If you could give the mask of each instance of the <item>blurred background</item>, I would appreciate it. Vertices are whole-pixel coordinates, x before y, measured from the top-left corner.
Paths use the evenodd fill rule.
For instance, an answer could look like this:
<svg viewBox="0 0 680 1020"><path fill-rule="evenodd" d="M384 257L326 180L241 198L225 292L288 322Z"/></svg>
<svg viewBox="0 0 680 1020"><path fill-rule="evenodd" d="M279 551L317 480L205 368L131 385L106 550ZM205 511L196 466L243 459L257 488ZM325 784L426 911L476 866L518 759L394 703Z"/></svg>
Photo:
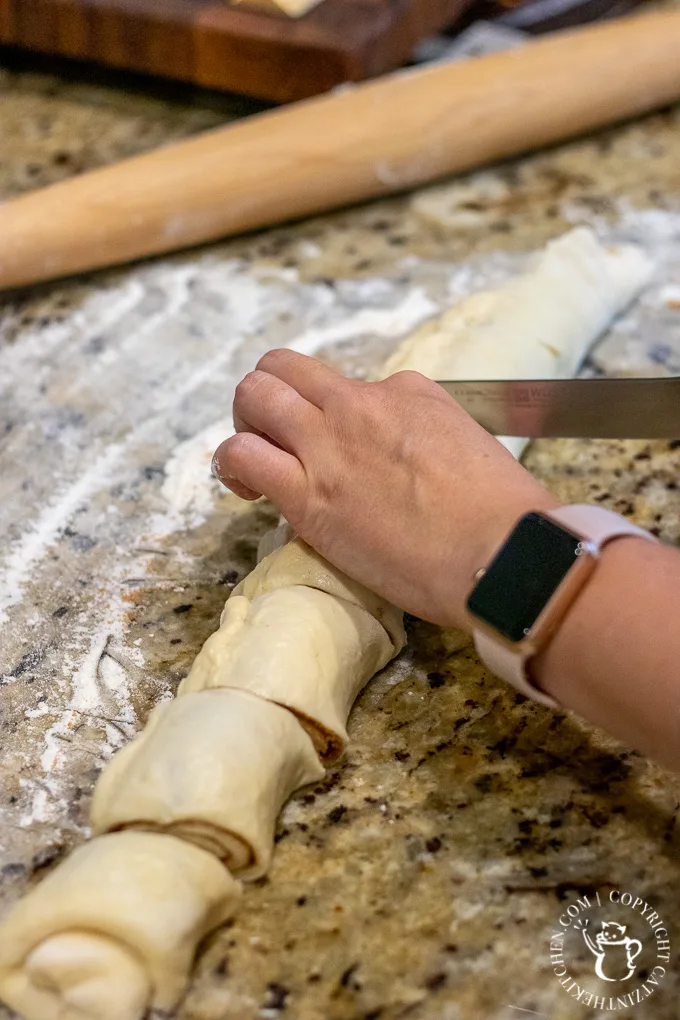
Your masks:
<svg viewBox="0 0 680 1020"><path fill-rule="evenodd" d="M5 0L0 5L0 44L9 49L2 53L3 61L22 61L22 53L47 54L237 93L276 103L309 97L349 81L360 81L415 62L454 59L515 45L533 35L625 13L637 0L534 0L500 3L489 0L246 0L236 3L214 0Z"/></svg>

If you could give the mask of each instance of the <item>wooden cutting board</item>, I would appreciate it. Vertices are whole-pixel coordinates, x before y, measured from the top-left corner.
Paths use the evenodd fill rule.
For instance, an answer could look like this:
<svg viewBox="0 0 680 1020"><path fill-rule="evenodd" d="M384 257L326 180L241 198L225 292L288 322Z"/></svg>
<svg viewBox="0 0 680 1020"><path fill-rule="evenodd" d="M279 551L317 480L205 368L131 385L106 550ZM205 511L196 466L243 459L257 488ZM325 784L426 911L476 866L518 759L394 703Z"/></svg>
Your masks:
<svg viewBox="0 0 680 1020"><path fill-rule="evenodd" d="M389 71L406 61L419 40L455 21L469 0L327 0L297 21L280 14L229 6L225 0L0 0L0 43L190 82L207 87L235 91L284 103L315 95L346 81L362 80Z"/></svg>

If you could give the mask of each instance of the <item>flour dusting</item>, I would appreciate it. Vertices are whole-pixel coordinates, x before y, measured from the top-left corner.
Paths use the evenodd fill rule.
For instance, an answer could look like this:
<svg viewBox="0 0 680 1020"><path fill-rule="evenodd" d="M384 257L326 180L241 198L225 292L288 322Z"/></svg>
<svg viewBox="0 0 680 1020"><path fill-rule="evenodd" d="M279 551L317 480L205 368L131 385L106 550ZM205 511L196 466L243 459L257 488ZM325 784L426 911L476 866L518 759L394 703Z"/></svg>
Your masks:
<svg viewBox="0 0 680 1020"><path fill-rule="evenodd" d="M197 528L214 509L214 495L222 486L211 474L212 457L218 445L234 433L233 420L229 417L215 422L175 448L165 466L165 480L161 488L161 494L167 505L167 511L163 514L155 515L151 523L152 534L162 536L184 528Z"/></svg>
<svg viewBox="0 0 680 1020"><path fill-rule="evenodd" d="M103 588L95 604L82 614L76 626L76 638L62 648L64 681L60 686L60 694L65 688L70 692L65 707L42 705L40 713L52 716L54 720L44 736L44 747L40 756L43 778L24 780L23 787L31 808L21 816L20 825L57 821L65 806L61 778L61 770L69 756L82 749L78 738L81 727L104 730L105 742L95 749L86 743L87 753L94 755L93 762L102 764L135 733L137 722L131 701L130 677L118 657L123 656L129 663L142 667L143 657L139 649L125 643L125 606L120 595L120 576L122 571L119 567L109 584ZM82 639L88 644L84 656L79 651Z"/></svg>
<svg viewBox="0 0 680 1020"><path fill-rule="evenodd" d="M290 345L291 349L303 354L312 355L325 345L354 338L360 335L371 335L387 337L400 337L407 333L437 311L437 306L427 296L422 288L415 288L395 307L384 309L364 309L335 323L320 327L306 330Z"/></svg>
<svg viewBox="0 0 680 1020"><path fill-rule="evenodd" d="M112 444L80 477L42 511L36 521L30 523L22 538L2 561L0 577L0 625L8 620L7 609L21 601L21 588L30 577L31 569L35 563L41 559L80 505L105 484L123 452L121 444Z"/></svg>

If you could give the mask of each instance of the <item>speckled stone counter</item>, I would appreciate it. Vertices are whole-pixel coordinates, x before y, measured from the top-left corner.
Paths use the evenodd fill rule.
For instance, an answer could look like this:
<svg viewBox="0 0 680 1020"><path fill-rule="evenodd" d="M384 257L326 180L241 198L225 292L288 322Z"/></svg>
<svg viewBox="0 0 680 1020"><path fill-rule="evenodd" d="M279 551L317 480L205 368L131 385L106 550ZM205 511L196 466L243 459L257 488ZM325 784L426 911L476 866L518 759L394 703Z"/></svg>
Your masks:
<svg viewBox="0 0 680 1020"><path fill-rule="evenodd" d="M0 909L4 909L86 834L91 785L108 758L141 727L155 702L170 697L217 620L227 593L253 563L258 538L276 518L273 507L246 504L219 489L208 474L210 453L227 431L235 383L266 349L284 344L321 356L349 373L365 374L418 324L469 291L519 270L530 252L576 223L589 222L604 238L640 241L659 261L653 284L596 348L585 371L627 374L680 372L680 111L672 110L567 146L421 192L179 256L0 298ZM302 792L283 812L271 875L248 888L235 923L208 939L178 1020L397 1020L521 1020L528 1017L572 1020L603 1015L560 988L548 951L560 914L580 897L619 888L645 900L667 921L680 953L679 781L579 721L528 703L485 672L460 636L411 620L406 652L367 688L351 718L352 750L318 787ZM0 193L3 197L221 122L243 109L224 101L165 99L43 76L0 71ZM526 464L565 500L595 500L629 516L674 544L680 540L680 442L542 441L528 450ZM663 981L650 997L627 1011L638 1020L675 1020L680 989L679 957L673 954ZM577 980L592 980L593 960L584 945L572 968Z"/></svg>

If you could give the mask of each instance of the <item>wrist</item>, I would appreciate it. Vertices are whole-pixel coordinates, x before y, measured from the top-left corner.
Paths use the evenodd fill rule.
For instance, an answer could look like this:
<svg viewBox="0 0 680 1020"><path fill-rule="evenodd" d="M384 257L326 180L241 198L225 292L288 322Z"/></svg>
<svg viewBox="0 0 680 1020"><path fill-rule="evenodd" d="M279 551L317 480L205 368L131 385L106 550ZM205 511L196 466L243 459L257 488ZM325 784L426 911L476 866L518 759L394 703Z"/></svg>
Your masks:
<svg viewBox="0 0 680 1020"><path fill-rule="evenodd" d="M578 617L578 600L592 583L593 575L606 573L606 554L602 563L602 552L615 540L634 537L648 545L655 540L651 535L618 515L601 507L577 504L542 513L528 513L518 524L473 590L468 605L473 616L475 645L482 660L491 671L514 685L521 693L554 708L563 703L541 679L541 656L565 627L569 629L569 621Z"/></svg>

